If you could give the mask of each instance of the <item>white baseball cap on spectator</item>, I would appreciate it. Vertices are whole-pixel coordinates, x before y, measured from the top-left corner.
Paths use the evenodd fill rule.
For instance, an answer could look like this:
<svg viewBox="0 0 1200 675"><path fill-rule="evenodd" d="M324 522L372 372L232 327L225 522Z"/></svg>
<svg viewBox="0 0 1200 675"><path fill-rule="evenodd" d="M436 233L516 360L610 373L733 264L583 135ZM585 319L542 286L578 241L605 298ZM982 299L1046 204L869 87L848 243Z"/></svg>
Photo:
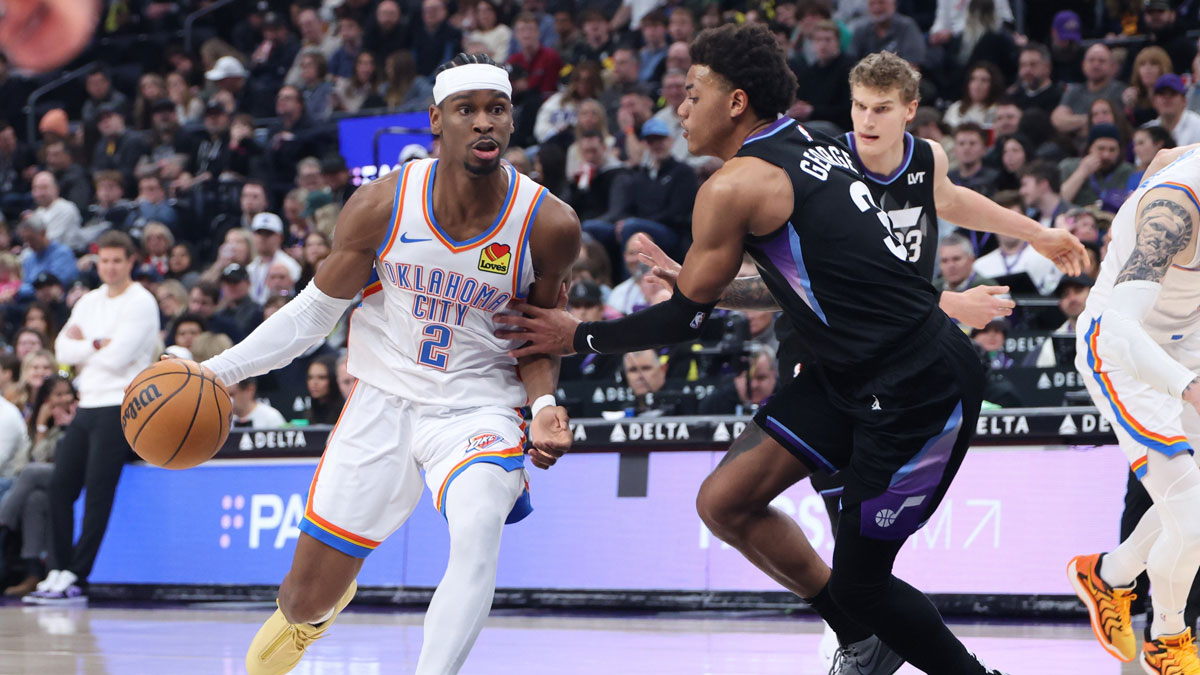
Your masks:
<svg viewBox="0 0 1200 675"><path fill-rule="evenodd" d="M399 164L403 165L407 162L414 159L423 159L428 157L428 151L424 146L415 143L404 146L401 151L399 157Z"/></svg>
<svg viewBox="0 0 1200 675"><path fill-rule="evenodd" d="M211 81L217 81L229 78L245 78L250 74L237 58L232 56L223 56L217 60L212 69L206 72L205 78Z"/></svg>
<svg viewBox="0 0 1200 675"><path fill-rule="evenodd" d="M268 231L277 234L282 234L284 230L282 221L279 216L269 212L263 212L258 214L251 220L251 232Z"/></svg>

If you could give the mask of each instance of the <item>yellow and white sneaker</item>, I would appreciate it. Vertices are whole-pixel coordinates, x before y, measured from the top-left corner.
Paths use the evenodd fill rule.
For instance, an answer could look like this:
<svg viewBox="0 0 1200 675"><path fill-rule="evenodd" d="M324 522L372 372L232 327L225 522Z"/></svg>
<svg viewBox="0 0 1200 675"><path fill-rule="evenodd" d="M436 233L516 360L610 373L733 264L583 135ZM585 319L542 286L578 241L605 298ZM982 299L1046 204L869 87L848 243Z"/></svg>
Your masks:
<svg viewBox="0 0 1200 675"><path fill-rule="evenodd" d="M1181 633L1171 636L1162 636L1143 644L1142 667L1148 675L1200 675L1200 658L1197 654L1197 647L1190 628Z"/></svg>
<svg viewBox="0 0 1200 675"><path fill-rule="evenodd" d="M1073 588L1088 610L1094 634L1105 650L1121 661L1130 663L1136 656L1136 638L1132 628L1130 609L1132 601L1136 596L1127 589L1113 588L1103 581L1098 572L1100 553L1073 557L1068 566L1068 575Z"/></svg>
<svg viewBox="0 0 1200 675"><path fill-rule="evenodd" d="M357 590L357 581L353 581L335 606L333 616L319 625L305 624L290 624L278 608L256 634L247 652L245 665L249 675L282 675L291 671L300 661L309 645L323 636L335 618L353 599Z"/></svg>

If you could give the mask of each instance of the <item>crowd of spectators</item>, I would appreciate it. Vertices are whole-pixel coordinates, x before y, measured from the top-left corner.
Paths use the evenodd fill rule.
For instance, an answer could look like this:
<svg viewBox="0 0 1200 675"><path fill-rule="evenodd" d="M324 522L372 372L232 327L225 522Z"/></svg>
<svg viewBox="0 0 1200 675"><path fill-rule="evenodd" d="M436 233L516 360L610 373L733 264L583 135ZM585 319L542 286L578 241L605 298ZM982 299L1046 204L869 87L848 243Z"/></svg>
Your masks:
<svg viewBox="0 0 1200 675"><path fill-rule="evenodd" d="M768 24L800 83L790 115L816 129L839 135L850 128L848 71L862 55L886 48L922 70L921 101L910 131L946 146L951 178L1043 223L1075 232L1093 253L1086 276L1068 279L1020 241L941 226L938 287L953 290L1006 282L1023 302L1015 315L972 333L995 373L1022 368L1071 367L1068 336L1094 278L1112 217L1158 149L1200 141L1200 68L1193 29L1200 27L1200 5L1159 0L1036 5L1002 0L687 0L476 0L269 0L221 5L183 28L188 14L211 5L203 0L168 3L107 1L95 43L78 61L92 70L22 107L31 91L59 75L20 73L0 58L0 338L0 394L36 429L68 414L50 384L71 373L52 347L76 300L97 284L95 240L109 230L125 231L141 249L133 276L159 301L161 345L168 352L201 360L241 339L305 285L329 252L337 213L361 181L338 153L337 118L427 109L434 68L460 51L483 52L507 66L513 85L515 131L505 158L577 209L586 235L573 275L569 309L586 318L621 315L665 297L628 244L640 233L679 259L690 245L690 215L697 189L721 162L688 154L677 108L687 95L688 43L699 30L730 21ZM771 313L723 314L702 342L653 354L567 359L562 382L622 391L583 411L634 414L749 412L769 398L779 381ZM346 322L291 366L234 388L236 425L332 422L351 379L343 373ZM994 403L1019 404L1026 394L999 381ZM1010 353L1014 336L1029 333L1042 339L1029 353ZM0 456L0 477L13 475L15 462ZM437 155L436 141L405 156Z"/></svg>

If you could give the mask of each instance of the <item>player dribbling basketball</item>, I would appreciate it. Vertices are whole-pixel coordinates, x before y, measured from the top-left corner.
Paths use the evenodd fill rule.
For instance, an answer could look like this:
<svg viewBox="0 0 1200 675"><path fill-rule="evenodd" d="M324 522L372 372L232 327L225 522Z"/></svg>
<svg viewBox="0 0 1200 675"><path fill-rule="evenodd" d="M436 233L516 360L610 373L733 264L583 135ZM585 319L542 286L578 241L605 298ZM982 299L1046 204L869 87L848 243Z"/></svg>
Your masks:
<svg viewBox="0 0 1200 675"><path fill-rule="evenodd" d="M257 634L245 657L250 675L274 675L290 671L355 594L357 574L369 552L406 521L427 483L449 527L451 546L447 569L426 613L424 641L416 672L428 675L454 673L461 668L491 606L502 527L530 513L523 459L525 427L519 408L532 400L531 459L545 469L571 445L566 412L553 401L558 369L558 357L511 358L512 342L494 337L494 319L513 297L552 308L579 249L580 228L573 210L501 160L513 128L509 74L485 56L461 54L436 72L430 130L441 138L441 159L417 160L358 190L339 216L333 250L307 288L237 346L204 363L227 385L284 365L330 331L351 299L361 291L364 299L351 320L347 369L357 379L313 479L292 567L279 589L278 609Z"/></svg>

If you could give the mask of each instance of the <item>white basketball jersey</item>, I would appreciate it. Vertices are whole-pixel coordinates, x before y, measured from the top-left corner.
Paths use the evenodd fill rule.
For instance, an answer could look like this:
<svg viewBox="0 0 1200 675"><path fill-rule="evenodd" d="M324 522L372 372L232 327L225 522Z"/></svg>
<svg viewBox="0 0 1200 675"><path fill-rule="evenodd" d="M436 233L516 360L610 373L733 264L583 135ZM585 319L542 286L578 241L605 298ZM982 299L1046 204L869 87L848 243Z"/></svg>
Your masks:
<svg viewBox="0 0 1200 675"><path fill-rule="evenodd" d="M1200 210L1197 194L1200 189L1200 154L1192 150L1180 156L1177 160L1143 182L1128 198L1115 216L1111 230L1112 237L1096 283L1089 296L1086 313L1091 318L1100 317L1106 307L1117 278L1133 251L1136 243L1136 226L1140 200L1150 189L1164 187L1179 191L1179 198L1192 202ZM1154 306L1143 321L1143 328L1156 342L1165 343L1179 340L1196 332L1200 325L1200 246L1186 265L1172 264L1161 282L1162 290Z"/></svg>
<svg viewBox="0 0 1200 675"><path fill-rule="evenodd" d="M489 229L468 241L455 241L439 225L433 211L432 199L438 159L408 161L400 170L390 232L378 250L372 282L365 288L363 302L351 317L347 366L349 373L385 391L418 403L459 408L498 405L517 408L526 404L526 394L517 374L516 361L507 353L520 343L496 338L494 316L505 309L512 298L524 299L535 277L528 243L531 226L547 190L504 162L501 169L508 178L507 197Z"/></svg>

